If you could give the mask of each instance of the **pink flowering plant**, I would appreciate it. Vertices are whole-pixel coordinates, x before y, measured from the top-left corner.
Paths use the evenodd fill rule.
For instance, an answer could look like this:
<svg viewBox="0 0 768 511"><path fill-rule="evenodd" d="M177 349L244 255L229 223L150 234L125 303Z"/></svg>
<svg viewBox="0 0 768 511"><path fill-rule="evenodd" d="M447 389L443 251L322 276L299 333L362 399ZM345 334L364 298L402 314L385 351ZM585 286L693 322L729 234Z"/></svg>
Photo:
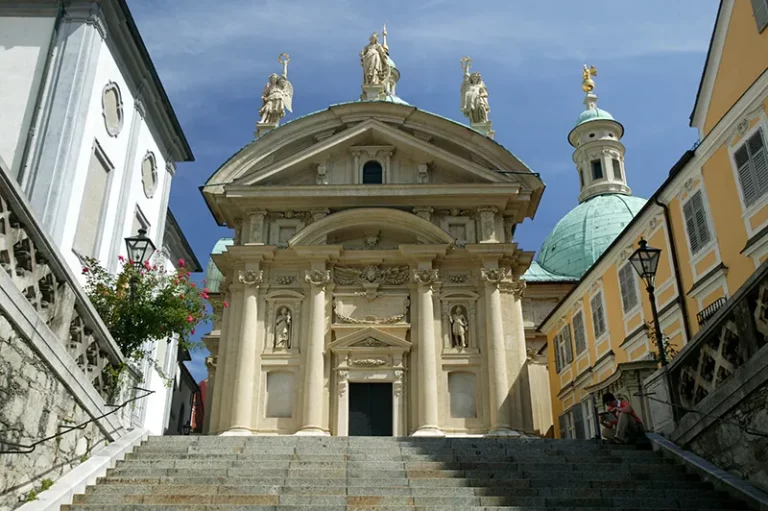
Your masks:
<svg viewBox="0 0 768 511"><path fill-rule="evenodd" d="M200 345L190 339L197 325L210 319L207 307L208 289L200 289L190 280L191 272L187 269L183 260L179 260L177 269L169 272L163 266L147 262L139 266L121 256L119 269L116 275L109 274L95 259L87 259L82 271L86 278L86 293L126 358L135 361L149 359L153 353L145 351L147 341L169 341L172 336L177 335L180 347L190 350Z"/></svg>

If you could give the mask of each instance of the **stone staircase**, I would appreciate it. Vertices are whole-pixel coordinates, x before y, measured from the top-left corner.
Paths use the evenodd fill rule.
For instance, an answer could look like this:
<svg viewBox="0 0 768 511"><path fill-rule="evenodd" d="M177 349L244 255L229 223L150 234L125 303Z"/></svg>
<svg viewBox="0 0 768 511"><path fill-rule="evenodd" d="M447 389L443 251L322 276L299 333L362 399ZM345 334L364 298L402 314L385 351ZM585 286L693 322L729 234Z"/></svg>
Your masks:
<svg viewBox="0 0 768 511"><path fill-rule="evenodd" d="M416 510L431 511L488 510L529 511L549 509L592 511L607 509L748 509L654 453L623 446L601 445L591 441L474 438L272 437L187 437L152 437L106 475L62 510L158 511L205 510L250 511L284 510L305 511L395 511Z"/></svg>

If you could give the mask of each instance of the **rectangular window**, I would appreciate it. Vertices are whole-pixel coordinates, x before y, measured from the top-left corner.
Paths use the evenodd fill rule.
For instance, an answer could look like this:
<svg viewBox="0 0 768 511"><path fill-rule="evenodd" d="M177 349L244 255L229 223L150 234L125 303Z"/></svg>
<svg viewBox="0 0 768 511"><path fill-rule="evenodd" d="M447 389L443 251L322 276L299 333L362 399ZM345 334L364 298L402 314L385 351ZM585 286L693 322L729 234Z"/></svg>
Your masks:
<svg viewBox="0 0 768 511"><path fill-rule="evenodd" d="M573 321L574 338L575 344L576 354L578 355L582 353L586 350L586 338L583 313L580 311L574 316Z"/></svg>
<svg viewBox="0 0 768 511"><path fill-rule="evenodd" d="M601 179L604 177L602 165L602 161L600 159L591 161L592 172L592 176L593 180Z"/></svg>
<svg viewBox="0 0 768 511"><path fill-rule="evenodd" d="M747 140L734 154L734 158L736 165L745 205L750 206L763 196L768 189L768 159L762 134L762 129L758 129L758 131Z"/></svg>
<svg viewBox="0 0 768 511"><path fill-rule="evenodd" d="M568 430L568 423L567 414L564 414L558 417L558 423L560 435L560 439L564 439L568 438L567 434Z"/></svg>
<svg viewBox="0 0 768 511"><path fill-rule="evenodd" d="M616 180L621 180L623 179L621 169L621 164L619 160L615 158L613 160L612 158L613 178Z"/></svg>
<svg viewBox="0 0 768 511"><path fill-rule="evenodd" d="M762 32L768 24L768 0L751 0L754 15L757 26L758 32Z"/></svg>
<svg viewBox="0 0 768 511"><path fill-rule="evenodd" d="M606 332L605 316L602 299L602 293L597 293L591 300L593 327L595 339L599 338Z"/></svg>
<svg viewBox="0 0 768 511"><path fill-rule="evenodd" d="M558 343L560 351L561 360L563 363L563 365L570 364L573 360L573 354L571 344L571 340L570 325L566 324L563 328L558 335Z"/></svg>
<svg viewBox="0 0 768 511"><path fill-rule="evenodd" d="M581 405L577 405L572 409L572 413L574 428L574 438L579 439L587 439L585 419L583 408Z"/></svg>
<svg viewBox="0 0 768 511"><path fill-rule="evenodd" d="M625 264L619 271L619 280L623 309L625 313L635 308L638 304L638 298L635 280L635 271L631 264Z"/></svg>
<svg viewBox="0 0 768 511"><path fill-rule="evenodd" d="M88 257L96 257L99 244L99 236L106 202L106 198L109 181L111 166L97 144L90 159L79 216L73 243L73 248L78 255Z"/></svg>
<svg viewBox="0 0 768 511"><path fill-rule="evenodd" d="M684 204L683 210L688 237L692 253L696 254L699 250L710 242L711 237L707 221L706 213L703 202L702 193L700 189Z"/></svg>

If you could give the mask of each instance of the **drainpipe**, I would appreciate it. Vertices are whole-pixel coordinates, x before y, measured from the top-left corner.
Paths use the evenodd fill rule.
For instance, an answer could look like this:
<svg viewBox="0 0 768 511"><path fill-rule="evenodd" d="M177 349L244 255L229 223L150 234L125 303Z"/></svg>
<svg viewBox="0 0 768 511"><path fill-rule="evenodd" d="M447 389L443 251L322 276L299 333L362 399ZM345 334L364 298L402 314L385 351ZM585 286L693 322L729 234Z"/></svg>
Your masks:
<svg viewBox="0 0 768 511"><path fill-rule="evenodd" d="M654 203L663 209L666 228L668 234L671 253L671 260L673 265L673 269L678 290L678 300L680 304L683 318L683 324L686 337L686 342L691 340L691 335L688 310L686 306L682 282L681 279L675 241L670 216L669 209L667 205L659 201L658 197L654 197Z"/></svg>
<svg viewBox="0 0 768 511"><path fill-rule="evenodd" d="M65 10L64 3L65 0L59 0L59 4L44 64L39 87L34 104L34 112L26 138L19 166L17 181L21 185L26 175L26 169L28 162L33 140L35 136L41 116L41 110L43 99L47 84L54 52L55 50L61 23L63 19Z"/></svg>

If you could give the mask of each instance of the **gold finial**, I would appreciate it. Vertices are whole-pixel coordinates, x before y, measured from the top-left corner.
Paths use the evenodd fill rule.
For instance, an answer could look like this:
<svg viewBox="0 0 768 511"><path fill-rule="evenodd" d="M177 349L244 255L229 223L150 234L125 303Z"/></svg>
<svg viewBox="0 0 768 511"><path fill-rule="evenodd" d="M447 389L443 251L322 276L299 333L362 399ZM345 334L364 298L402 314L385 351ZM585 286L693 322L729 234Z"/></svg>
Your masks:
<svg viewBox="0 0 768 511"><path fill-rule="evenodd" d="M289 61L290 63L290 58L288 54L286 53L281 53L278 57L278 62L283 65L283 71L282 76L287 79L287 68Z"/></svg>
<svg viewBox="0 0 768 511"><path fill-rule="evenodd" d="M382 33L383 39L382 47L388 52L389 48L388 49L387 38L387 31L386 24L384 24Z"/></svg>
<svg viewBox="0 0 768 511"><path fill-rule="evenodd" d="M583 74L582 89L585 93L589 94L593 91L595 87L595 83L591 77L593 76L597 76L597 68L594 66L587 67L586 63L583 67Z"/></svg>

